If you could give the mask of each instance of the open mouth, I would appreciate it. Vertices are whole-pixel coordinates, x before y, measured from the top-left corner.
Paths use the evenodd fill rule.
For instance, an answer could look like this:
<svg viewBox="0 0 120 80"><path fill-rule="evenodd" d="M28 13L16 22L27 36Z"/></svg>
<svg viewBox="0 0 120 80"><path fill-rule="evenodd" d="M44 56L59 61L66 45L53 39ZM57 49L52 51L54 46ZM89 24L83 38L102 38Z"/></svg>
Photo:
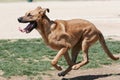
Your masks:
<svg viewBox="0 0 120 80"><path fill-rule="evenodd" d="M19 26L19 30L22 32L30 33L33 29L37 27L37 22L35 21L30 22L27 26L28 27L26 27L23 29L22 30Z"/></svg>

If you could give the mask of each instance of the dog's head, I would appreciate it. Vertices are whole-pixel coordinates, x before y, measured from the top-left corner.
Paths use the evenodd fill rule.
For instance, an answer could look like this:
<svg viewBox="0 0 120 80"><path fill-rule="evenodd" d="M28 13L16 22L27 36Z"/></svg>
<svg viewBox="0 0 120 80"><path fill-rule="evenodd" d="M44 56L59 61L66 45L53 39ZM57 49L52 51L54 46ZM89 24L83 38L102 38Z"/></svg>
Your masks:
<svg viewBox="0 0 120 80"><path fill-rule="evenodd" d="M50 9L46 8L37 7L36 9L26 12L27 13L23 16L18 18L18 22L23 23L29 23L26 28L22 29L24 30L20 29L21 33L22 32L30 33L32 30L38 26L38 21L39 23L41 19L42 21L42 17L45 15L46 11L49 12L49 10Z"/></svg>

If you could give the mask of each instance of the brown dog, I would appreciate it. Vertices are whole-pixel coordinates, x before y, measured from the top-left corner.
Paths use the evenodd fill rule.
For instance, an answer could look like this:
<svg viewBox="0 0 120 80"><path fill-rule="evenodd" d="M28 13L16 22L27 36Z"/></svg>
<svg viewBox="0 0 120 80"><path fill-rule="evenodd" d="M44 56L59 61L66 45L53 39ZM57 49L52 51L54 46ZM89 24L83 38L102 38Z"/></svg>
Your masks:
<svg viewBox="0 0 120 80"><path fill-rule="evenodd" d="M49 10L48 8L44 8L38 7L34 10L32 10L26 13L25 16L18 18L18 21L22 23L30 23L24 30L20 29L23 32L29 33L30 32L35 28L41 35L47 45L56 50L60 50L51 62L52 65L58 70L62 70L62 68L61 67L57 65L59 59L63 56L64 56L69 66L66 70L58 74L59 76L63 76L67 74L71 69L76 70L80 68L82 66L88 63L89 61L88 54L88 50L90 46L98 40L101 44L104 50L110 58L114 60L118 60L120 58L118 57L114 57L106 45L104 38L102 34L93 24L88 21L80 19L64 20L57 20L53 21L49 19L46 15L46 11L49 12ZM76 59L81 49L83 53L83 61L76 63ZM69 49L71 49L71 55L72 59L70 59L68 52Z"/></svg>

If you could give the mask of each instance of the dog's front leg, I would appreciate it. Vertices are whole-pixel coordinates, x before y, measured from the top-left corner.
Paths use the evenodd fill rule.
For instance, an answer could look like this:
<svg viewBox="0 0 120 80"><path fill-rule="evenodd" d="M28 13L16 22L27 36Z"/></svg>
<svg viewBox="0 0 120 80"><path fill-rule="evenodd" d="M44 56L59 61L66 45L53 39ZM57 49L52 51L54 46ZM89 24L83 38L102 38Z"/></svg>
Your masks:
<svg viewBox="0 0 120 80"><path fill-rule="evenodd" d="M58 61L62 56L63 55L67 53L68 49L69 48L63 47L65 48L61 48L60 50L51 62L52 65L58 70L62 70L61 66L59 66L57 65Z"/></svg>
<svg viewBox="0 0 120 80"><path fill-rule="evenodd" d="M66 59L67 63L69 66L66 70L59 73L58 72L58 76L64 76L70 71L71 71L72 68L71 68L74 64L70 58L69 53L67 51L65 55L64 53L65 61Z"/></svg>
<svg viewBox="0 0 120 80"><path fill-rule="evenodd" d="M66 70L59 73L58 72L58 76L64 76L69 72L72 70L72 66L76 64L77 57L79 52L80 52L81 49L79 49L79 46L77 46L73 48L72 51L72 53L71 58L72 56L71 60L70 57L68 53L64 55L65 59L66 59L67 63L69 66Z"/></svg>
<svg viewBox="0 0 120 80"><path fill-rule="evenodd" d="M65 76L68 72L72 70L72 68L71 68L74 64L71 60L69 55L68 52L65 54L64 55L65 59L67 62L67 63L69 66L66 70L59 73L58 74L59 78L61 76Z"/></svg>

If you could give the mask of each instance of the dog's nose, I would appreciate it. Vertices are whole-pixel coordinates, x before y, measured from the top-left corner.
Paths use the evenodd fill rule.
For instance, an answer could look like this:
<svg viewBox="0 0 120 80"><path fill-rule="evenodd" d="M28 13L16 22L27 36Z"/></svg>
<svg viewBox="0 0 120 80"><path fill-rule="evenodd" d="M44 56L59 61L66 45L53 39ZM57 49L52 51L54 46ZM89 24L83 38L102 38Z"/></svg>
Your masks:
<svg viewBox="0 0 120 80"><path fill-rule="evenodd" d="M22 22L23 18L24 17L19 17L18 20L18 22Z"/></svg>

